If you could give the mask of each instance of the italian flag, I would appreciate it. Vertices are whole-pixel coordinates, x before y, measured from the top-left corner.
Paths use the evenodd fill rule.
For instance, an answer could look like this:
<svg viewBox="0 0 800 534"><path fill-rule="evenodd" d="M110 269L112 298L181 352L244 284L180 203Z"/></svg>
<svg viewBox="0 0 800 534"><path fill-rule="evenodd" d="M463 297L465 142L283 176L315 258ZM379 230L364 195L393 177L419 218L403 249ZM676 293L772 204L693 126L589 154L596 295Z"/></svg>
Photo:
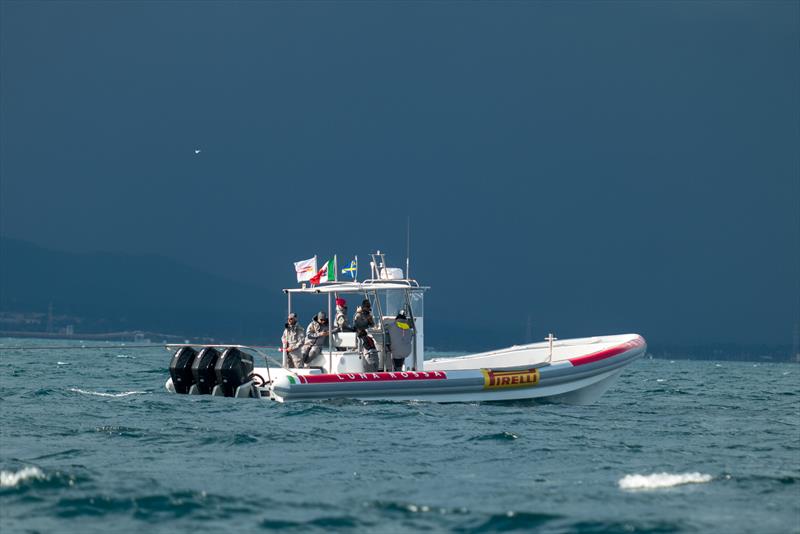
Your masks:
<svg viewBox="0 0 800 534"><path fill-rule="evenodd" d="M327 282L332 282L336 281L336 277L335 258L327 261L322 267L309 281L312 286Z"/></svg>

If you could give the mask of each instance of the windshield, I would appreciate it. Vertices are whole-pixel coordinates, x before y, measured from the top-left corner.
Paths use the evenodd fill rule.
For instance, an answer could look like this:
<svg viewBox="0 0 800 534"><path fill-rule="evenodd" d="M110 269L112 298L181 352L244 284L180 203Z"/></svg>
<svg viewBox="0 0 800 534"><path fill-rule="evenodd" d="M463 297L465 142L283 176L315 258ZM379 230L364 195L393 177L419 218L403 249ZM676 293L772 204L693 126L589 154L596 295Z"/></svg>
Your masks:
<svg viewBox="0 0 800 534"><path fill-rule="evenodd" d="M406 291L387 291L385 294L385 300L382 299L383 309L384 314L388 316L396 316L399 311L407 309L406 295ZM424 296L422 291L409 291L408 296L411 303L411 309L412 315L416 318L420 318L424 316Z"/></svg>

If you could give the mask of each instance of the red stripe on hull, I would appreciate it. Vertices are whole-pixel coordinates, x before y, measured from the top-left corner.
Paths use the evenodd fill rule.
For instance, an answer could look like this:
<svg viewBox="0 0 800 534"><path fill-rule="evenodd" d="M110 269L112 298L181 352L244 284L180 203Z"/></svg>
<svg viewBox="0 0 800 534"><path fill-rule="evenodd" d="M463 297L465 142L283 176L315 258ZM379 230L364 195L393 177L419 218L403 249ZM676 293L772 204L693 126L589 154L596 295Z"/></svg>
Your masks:
<svg viewBox="0 0 800 534"><path fill-rule="evenodd" d="M617 346L587 355L574 358L567 360L574 366L578 366L591 363L612 357L626 352L634 348L645 346L644 340L641 336L637 336L636 338L621 345Z"/></svg>
<svg viewBox="0 0 800 534"><path fill-rule="evenodd" d="M306 384L323 383L342 383L365 382L410 381L408 380L442 380L447 378L446 373L443 371L407 371L403 372L377 372L355 373L326 374L314 375L301 375L298 377L302 383Z"/></svg>

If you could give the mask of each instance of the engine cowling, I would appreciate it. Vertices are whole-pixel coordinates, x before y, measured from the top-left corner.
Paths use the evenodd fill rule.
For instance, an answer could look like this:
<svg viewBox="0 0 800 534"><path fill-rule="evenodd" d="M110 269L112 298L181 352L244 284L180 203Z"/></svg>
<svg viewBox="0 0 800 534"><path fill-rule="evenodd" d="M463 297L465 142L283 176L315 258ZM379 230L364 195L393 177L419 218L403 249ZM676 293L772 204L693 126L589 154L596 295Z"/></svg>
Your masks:
<svg viewBox="0 0 800 534"><path fill-rule="evenodd" d="M171 378L176 393L187 394L195 381L192 370L193 363L198 353L194 348L186 346L178 349L172 357L169 368Z"/></svg>
<svg viewBox="0 0 800 534"><path fill-rule="evenodd" d="M230 397L234 396L238 387L250 381L250 376L254 368L254 361L252 355L245 353L234 347L226 348L218 359L215 368L216 380L217 384L221 386L223 393L226 397Z"/></svg>
<svg viewBox="0 0 800 534"><path fill-rule="evenodd" d="M203 394L210 394L216 383L216 375L215 368L219 355L219 351L212 347L205 347L199 353L192 364L192 371L194 382L197 386L198 393Z"/></svg>

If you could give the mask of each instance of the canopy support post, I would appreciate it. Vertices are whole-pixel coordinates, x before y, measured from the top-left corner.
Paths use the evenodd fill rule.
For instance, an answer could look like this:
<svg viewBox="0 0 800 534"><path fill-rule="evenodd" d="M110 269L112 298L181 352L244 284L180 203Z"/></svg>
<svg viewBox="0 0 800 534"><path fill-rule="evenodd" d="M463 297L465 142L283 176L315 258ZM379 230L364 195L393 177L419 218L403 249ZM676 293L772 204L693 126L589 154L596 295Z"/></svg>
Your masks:
<svg viewBox="0 0 800 534"><path fill-rule="evenodd" d="M332 297L332 293L329 292L327 295L328 303L328 321L329 357L329 367L328 372L332 374L333 372L333 338L331 334L331 313Z"/></svg>
<svg viewBox="0 0 800 534"><path fill-rule="evenodd" d="M282 367L289 370L289 357L285 347L281 347L283 348ZM292 296L291 292L287 292L287 318L292 312Z"/></svg>

